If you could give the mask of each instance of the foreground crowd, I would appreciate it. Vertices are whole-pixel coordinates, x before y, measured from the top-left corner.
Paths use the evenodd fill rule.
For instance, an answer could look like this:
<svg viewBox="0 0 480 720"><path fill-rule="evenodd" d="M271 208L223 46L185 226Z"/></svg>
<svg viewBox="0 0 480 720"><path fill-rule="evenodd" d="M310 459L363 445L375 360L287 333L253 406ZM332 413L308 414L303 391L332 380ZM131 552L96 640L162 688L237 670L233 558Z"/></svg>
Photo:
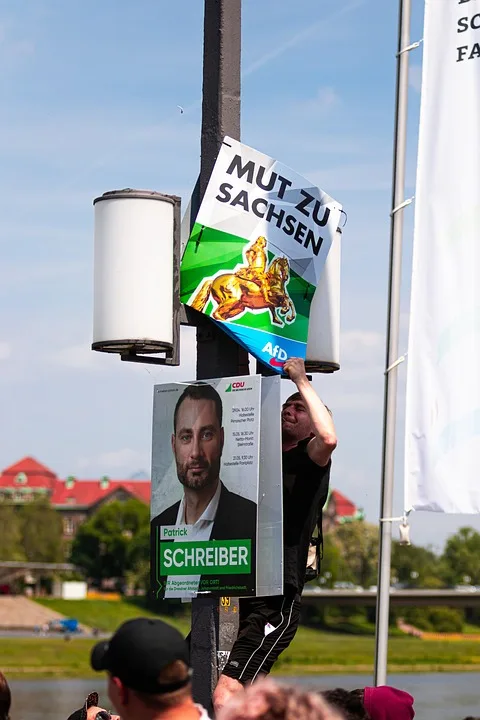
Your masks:
<svg viewBox="0 0 480 720"><path fill-rule="evenodd" d="M116 715L98 706L99 701L97 692L90 693L82 707L71 714L68 720L158 720L208 720L209 716L206 710L194 702L192 695L192 671L190 667L188 644L177 630L158 619L137 618L124 623L108 641L99 642L93 649L91 656L92 669L107 672L108 696ZM216 714L217 720L412 720L414 713L412 695L391 687L366 688L349 692L339 688L319 693L292 686L281 685L270 679L260 679L234 695ZM11 698L8 683L0 672L0 720L9 720ZM23 720L12 716L11 720Z"/></svg>
<svg viewBox="0 0 480 720"><path fill-rule="evenodd" d="M306 580L318 576L322 541L322 509L328 496L331 456L338 442L331 413L318 396L306 375L304 360L291 357L284 365L284 370L297 388L283 405L281 419L282 424L284 592L279 596L240 598L239 631L228 660L222 671L213 698L216 720L413 720L413 699L408 693L389 687L367 688L350 692L340 689L320 693L278 684L265 677L279 656L294 638L300 619L301 594ZM177 630L158 619L139 618L124 623L108 642L100 642L94 647L91 657L92 669L107 672L109 700L117 715L98 706L98 693L91 693L82 707L71 714L68 720L207 720L209 712L194 702L188 644ZM185 490L184 504L185 522L193 518L188 516L189 503L195 508L198 521L216 526L209 509L222 488L219 472L224 435L221 398L210 385L187 387L177 402L175 417L184 416L179 426L186 438L180 460L176 458ZM0 675L0 720L8 720L11 693L4 678ZM253 537L252 532L239 537Z"/></svg>

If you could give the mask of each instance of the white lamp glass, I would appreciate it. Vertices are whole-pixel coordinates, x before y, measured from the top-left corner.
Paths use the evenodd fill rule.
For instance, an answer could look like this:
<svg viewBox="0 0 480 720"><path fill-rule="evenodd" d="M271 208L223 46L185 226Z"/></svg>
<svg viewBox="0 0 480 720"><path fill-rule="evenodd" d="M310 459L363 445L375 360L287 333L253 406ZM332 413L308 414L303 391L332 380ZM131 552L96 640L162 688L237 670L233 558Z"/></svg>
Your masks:
<svg viewBox="0 0 480 720"><path fill-rule="evenodd" d="M175 204L179 198L148 191L122 190L107 193L94 200L95 221L94 258L94 320L92 349L108 352L126 352L133 350L142 353L155 353L171 349L173 342L173 282L174 260L174 224Z"/></svg>
<svg viewBox="0 0 480 720"><path fill-rule="evenodd" d="M341 261L341 232L339 229L334 238L331 246L311 304L306 357L306 365L309 370L314 371L332 372L340 368L340 283Z"/></svg>

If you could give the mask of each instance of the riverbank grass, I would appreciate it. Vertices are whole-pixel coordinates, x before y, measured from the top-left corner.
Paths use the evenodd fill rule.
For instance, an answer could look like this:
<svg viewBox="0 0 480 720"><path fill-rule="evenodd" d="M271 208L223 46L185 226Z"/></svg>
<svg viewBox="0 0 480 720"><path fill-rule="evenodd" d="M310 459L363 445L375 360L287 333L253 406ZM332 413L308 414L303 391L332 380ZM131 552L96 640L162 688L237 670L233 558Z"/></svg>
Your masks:
<svg viewBox="0 0 480 720"><path fill-rule="evenodd" d="M117 601L105 600L68 600L45 598L35 600L40 604L69 618L75 618L82 624L91 628L96 628L103 632L114 632L123 622L140 616L147 617L163 617L146 609L139 604L122 600ZM188 619L182 617L178 618L164 617L162 618L184 631L188 632Z"/></svg>
<svg viewBox="0 0 480 720"><path fill-rule="evenodd" d="M0 666L8 678L86 678L95 676L89 665L90 650L95 643L95 639L75 638L68 641L61 637L9 638L0 639ZM322 632L301 626L292 645L281 657L275 668L275 672L282 675L296 675L330 673L371 673L373 668L374 638ZM391 637L389 644L389 672L480 671L480 643L473 641L431 641L427 642L407 637Z"/></svg>

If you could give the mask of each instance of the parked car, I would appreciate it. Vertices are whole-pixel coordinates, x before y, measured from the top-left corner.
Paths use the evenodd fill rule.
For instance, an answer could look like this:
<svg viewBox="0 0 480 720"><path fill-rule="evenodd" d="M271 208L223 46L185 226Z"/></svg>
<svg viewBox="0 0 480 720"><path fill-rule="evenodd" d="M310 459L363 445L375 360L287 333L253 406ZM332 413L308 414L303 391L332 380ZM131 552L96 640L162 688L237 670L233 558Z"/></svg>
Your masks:
<svg viewBox="0 0 480 720"><path fill-rule="evenodd" d="M50 621L48 625L50 631L55 631L63 633L74 633L79 632L79 624L77 619L71 618L65 618L67 619L62 619Z"/></svg>
<svg viewBox="0 0 480 720"><path fill-rule="evenodd" d="M456 591L463 592L476 592L477 590L476 586L474 586L466 584L459 584L454 587L455 592Z"/></svg>
<svg viewBox="0 0 480 720"><path fill-rule="evenodd" d="M333 583L333 590L348 590L356 592L362 592L363 588L360 586L348 581L338 581Z"/></svg>

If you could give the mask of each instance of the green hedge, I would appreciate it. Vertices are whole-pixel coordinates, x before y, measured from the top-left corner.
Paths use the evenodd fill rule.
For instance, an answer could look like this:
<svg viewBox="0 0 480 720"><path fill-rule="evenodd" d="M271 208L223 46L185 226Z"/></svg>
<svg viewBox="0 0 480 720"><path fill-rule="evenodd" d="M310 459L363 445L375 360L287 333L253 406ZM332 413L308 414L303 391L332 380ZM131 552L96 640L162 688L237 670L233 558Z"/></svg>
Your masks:
<svg viewBox="0 0 480 720"><path fill-rule="evenodd" d="M464 624L464 614L462 610L458 610L446 607L431 607L421 608L413 607L411 608L405 608L402 614L404 621L422 630L432 632L451 633L462 632Z"/></svg>

